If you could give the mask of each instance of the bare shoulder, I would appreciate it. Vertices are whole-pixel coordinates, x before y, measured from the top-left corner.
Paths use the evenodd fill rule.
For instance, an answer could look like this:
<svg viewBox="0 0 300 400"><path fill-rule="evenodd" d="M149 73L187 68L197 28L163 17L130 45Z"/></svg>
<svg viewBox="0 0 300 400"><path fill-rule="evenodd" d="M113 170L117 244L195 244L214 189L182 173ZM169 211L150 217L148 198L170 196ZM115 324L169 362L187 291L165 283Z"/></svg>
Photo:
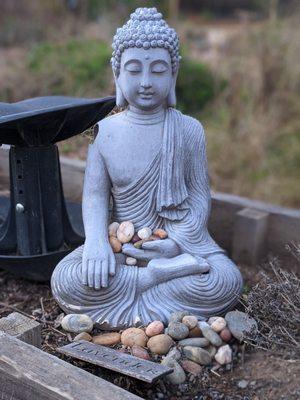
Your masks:
<svg viewBox="0 0 300 400"><path fill-rule="evenodd" d="M120 130L122 129L123 111L109 116L103 119L97 123L98 127L98 133L95 142L101 152L105 152L110 144L113 143L120 134Z"/></svg>

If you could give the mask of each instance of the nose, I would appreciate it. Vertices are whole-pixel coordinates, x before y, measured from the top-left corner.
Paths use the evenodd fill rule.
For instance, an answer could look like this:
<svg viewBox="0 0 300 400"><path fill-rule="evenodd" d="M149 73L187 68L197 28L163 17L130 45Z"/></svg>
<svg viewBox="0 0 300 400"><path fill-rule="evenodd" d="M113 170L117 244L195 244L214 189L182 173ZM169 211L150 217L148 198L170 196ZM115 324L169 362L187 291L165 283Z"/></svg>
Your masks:
<svg viewBox="0 0 300 400"><path fill-rule="evenodd" d="M149 74L148 73L144 73L142 77L141 83L141 87L145 89L148 89L152 87L152 84L149 78Z"/></svg>

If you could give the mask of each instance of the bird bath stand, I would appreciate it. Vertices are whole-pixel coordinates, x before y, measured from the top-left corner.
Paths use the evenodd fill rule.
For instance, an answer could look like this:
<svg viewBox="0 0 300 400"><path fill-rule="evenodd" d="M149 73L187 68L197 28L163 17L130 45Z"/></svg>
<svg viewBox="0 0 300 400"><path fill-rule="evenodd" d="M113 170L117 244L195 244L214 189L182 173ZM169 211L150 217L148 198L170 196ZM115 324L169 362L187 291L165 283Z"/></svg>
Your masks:
<svg viewBox="0 0 300 400"><path fill-rule="evenodd" d="M57 96L50 96L25 100L17 103L0 103L0 143L11 145L9 155L10 177L10 204L8 213L0 228L0 268L8 270L22 277L43 281L49 279L56 264L68 253L83 242L84 238L71 225L72 216L68 215L63 193L58 150L56 143L69 138L84 131L106 116L113 108L115 104L115 97L109 97L98 99L85 99Z"/></svg>

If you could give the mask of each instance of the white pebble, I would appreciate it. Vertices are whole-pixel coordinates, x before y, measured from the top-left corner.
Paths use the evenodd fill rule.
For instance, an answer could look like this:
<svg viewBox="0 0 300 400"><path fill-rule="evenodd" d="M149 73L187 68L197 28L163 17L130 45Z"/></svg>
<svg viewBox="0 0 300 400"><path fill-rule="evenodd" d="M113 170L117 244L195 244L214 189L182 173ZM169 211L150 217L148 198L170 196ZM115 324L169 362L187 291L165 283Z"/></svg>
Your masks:
<svg viewBox="0 0 300 400"><path fill-rule="evenodd" d="M222 365L231 363L232 361L232 351L229 345L225 345L220 347L215 355L215 359L218 363Z"/></svg>
<svg viewBox="0 0 300 400"><path fill-rule="evenodd" d="M137 259L136 259L132 257L127 257L126 260L126 265L133 266L135 266L137 263Z"/></svg>
<svg viewBox="0 0 300 400"><path fill-rule="evenodd" d="M126 221L122 222L117 230L117 237L120 242L124 244L130 242L130 241L134 235L134 226L132 222L130 221Z"/></svg>
<svg viewBox="0 0 300 400"><path fill-rule="evenodd" d="M137 233L140 239L144 240L150 238L151 234L152 236L152 231L149 227L145 227L141 229L137 232Z"/></svg>

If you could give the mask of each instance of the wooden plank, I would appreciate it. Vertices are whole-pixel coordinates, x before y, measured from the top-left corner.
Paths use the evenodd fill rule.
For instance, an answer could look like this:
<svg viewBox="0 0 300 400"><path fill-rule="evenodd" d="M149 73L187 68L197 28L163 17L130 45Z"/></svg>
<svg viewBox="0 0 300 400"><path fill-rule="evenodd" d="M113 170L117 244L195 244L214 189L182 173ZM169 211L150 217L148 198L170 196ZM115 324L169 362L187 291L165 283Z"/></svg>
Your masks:
<svg viewBox="0 0 300 400"><path fill-rule="evenodd" d="M173 372L173 369L166 366L132 356L101 345L97 345L84 341L79 341L81 342L72 343L57 349L60 352L66 355L115 371L135 378L150 383L152 383L161 377Z"/></svg>
<svg viewBox="0 0 300 400"><path fill-rule="evenodd" d="M266 244L269 214L265 212L249 208L245 208L237 213L235 219L234 228L232 256L235 261L249 265L257 265L261 259L267 255L267 248Z"/></svg>
<svg viewBox="0 0 300 400"><path fill-rule="evenodd" d="M17 312L13 312L6 317L0 318L0 330L25 342L39 348L41 347L41 324L32 319Z"/></svg>
<svg viewBox="0 0 300 400"><path fill-rule="evenodd" d="M0 400L108 400L137 400L141 398L124 390L106 381L68 363L38 349L0 331Z"/></svg>

